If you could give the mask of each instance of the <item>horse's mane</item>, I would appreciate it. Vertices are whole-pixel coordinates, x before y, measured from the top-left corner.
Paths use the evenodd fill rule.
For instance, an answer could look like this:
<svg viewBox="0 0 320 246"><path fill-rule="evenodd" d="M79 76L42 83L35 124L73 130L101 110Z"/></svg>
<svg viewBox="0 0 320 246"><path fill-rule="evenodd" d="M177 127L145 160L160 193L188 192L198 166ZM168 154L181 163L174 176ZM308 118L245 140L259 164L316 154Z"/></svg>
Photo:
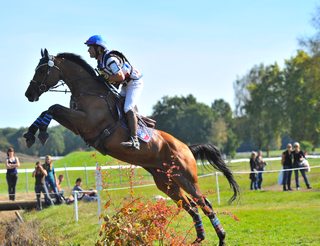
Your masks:
<svg viewBox="0 0 320 246"><path fill-rule="evenodd" d="M97 77L95 70L84 60L78 55L76 55L72 53L59 53L57 56L57 58L64 58L70 61L74 62L79 65L83 68L91 75L95 77Z"/></svg>

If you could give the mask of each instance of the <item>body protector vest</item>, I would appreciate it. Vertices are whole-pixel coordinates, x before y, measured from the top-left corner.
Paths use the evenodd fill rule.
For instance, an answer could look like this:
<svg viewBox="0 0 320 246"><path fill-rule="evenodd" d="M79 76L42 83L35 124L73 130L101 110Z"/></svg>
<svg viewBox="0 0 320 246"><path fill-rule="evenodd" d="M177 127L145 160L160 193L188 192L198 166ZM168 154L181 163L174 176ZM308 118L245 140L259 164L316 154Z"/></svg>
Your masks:
<svg viewBox="0 0 320 246"><path fill-rule="evenodd" d="M133 79L134 80L140 79L142 76L139 71L138 71L132 67L132 66L128 60L121 52L114 50L111 51L107 52L104 55L101 63L98 63L98 67L100 75L104 76L105 74L109 75L105 77L109 77L111 75L115 74L121 70L125 76L125 81L123 82L128 82Z"/></svg>

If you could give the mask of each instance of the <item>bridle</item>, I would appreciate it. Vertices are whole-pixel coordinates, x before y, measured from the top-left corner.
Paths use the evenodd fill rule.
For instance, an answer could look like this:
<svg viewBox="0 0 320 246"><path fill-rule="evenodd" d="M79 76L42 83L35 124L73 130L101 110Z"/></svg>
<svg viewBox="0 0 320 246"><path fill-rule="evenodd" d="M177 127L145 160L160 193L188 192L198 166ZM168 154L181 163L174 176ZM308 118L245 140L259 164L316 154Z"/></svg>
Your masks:
<svg viewBox="0 0 320 246"><path fill-rule="evenodd" d="M61 86L65 84L65 83L60 80L61 82L58 84L47 89L47 85L45 83L53 68L57 69L61 75L62 73L62 72L59 67L55 65L54 60L54 56L50 55L49 54L48 58L44 57L41 59L48 59L48 61L38 65L35 70L36 73L42 66L47 66L47 72L46 72L44 77L40 83L37 81L33 79L30 82L30 84L34 85L38 88L41 93L48 91L60 92L64 92L66 93L71 91L64 90L66 91L57 90L53 90L56 88Z"/></svg>

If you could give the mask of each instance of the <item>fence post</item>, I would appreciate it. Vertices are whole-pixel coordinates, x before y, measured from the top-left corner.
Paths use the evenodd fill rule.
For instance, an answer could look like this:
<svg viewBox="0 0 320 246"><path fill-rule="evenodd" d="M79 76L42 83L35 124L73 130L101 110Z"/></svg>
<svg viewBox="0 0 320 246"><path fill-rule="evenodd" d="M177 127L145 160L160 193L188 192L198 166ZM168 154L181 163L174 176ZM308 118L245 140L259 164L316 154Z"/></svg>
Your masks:
<svg viewBox="0 0 320 246"><path fill-rule="evenodd" d="M122 184L122 167L123 166L119 165L119 174L120 180L120 184Z"/></svg>
<svg viewBox="0 0 320 246"><path fill-rule="evenodd" d="M200 165L201 167L201 175L204 175L204 165L205 165L207 164L202 164Z"/></svg>
<svg viewBox="0 0 320 246"><path fill-rule="evenodd" d="M88 187L88 176L86 162L84 165L85 174L86 182L86 187Z"/></svg>
<svg viewBox="0 0 320 246"><path fill-rule="evenodd" d="M102 189L102 181L101 168L98 163L97 161L96 163L96 176L95 174L96 180L96 189L98 194L96 195L98 195L97 199L98 205L98 209L97 214L98 212L99 224L101 225L100 215L101 213L101 204L100 193Z"/></svg>
<svg viewBox="0 0 320 246"><path fill-rule="evenodd" d="M218 177L219 173L217 172L215 172L216 180L217 191L217 195L218 205L220 205L220 195L219 184Z"/></svg>
<svg viewBox="0 0 320 246"><path fill-rule="evenodd" d="M67 170L66 165L67 164L64 164L65 174L67 181L68 187L70 190L70 182Z"/></svg>
<svg viewBox="0 0 320 246"><path fill-rule="evenodd" d="M25 169L26 183L26 191L28 194L28 180L27 169Z"/></svg>
<svg viewBox="0 0 320 246"><path fill-rule="evenodd" d="M75 221L78 222L78 218L79 220L78 215L78 191L73 191L74 201L75 218Z"/></svg>

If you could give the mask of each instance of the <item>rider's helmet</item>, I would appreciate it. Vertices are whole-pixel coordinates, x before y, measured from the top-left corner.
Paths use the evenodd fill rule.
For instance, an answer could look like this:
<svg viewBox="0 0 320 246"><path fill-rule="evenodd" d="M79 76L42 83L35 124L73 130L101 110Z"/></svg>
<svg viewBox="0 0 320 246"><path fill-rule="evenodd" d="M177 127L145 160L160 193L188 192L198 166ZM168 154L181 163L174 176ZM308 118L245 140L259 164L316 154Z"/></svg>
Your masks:
<svg viewBox="0 0 320 246"><path fill-rule="evenodd" d="M105 49L107 49L106 45L104 41L100 35L94 35L90 37L85 43L85 44L89 46L92 45L98 45L104 48Z"/></svg>

